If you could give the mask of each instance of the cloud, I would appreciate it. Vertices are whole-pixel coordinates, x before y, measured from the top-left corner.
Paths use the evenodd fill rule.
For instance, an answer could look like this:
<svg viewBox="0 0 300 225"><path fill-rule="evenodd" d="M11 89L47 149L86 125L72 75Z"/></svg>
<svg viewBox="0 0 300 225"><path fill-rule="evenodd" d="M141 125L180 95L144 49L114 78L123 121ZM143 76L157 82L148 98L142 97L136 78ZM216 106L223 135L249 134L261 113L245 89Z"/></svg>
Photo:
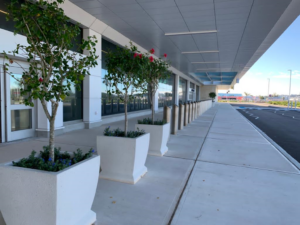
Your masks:
<svg viewBox="0 0 300 225"><path fill-rule="evenodd" d="M290 78L290 74L288 73L286 73L280 72L280 75L277 75L271 77L273 78ZM300 79L300 71L296 70L294 71L292 71L292 79Z"/></svg>

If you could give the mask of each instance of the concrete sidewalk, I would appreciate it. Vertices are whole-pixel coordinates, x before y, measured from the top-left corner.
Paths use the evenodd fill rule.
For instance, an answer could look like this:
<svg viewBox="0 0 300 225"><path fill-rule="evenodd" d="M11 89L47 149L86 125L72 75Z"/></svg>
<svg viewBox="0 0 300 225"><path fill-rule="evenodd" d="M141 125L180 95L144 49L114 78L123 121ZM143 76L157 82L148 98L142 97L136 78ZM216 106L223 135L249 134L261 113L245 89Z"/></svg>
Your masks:
<svg viewBox="0 0 300 225"><path fill-rule="evenodd" d="M219 104L207 111L175 135L171 135L168 145L169 150L164 157L148 156L146 163L149 172L135 185L99 179L97 190L92 210L97 212L97 225L129 225L204 224L294 224L299 217L297 213L300 206L300 195L298 191L300 187L299 172L235 110L228 104ZM80 148L85 151L96 146L96 135L102 135L106 125L88 130L78 130L56 137L56 145L61 146L63 150L70 151ZM43 145L47 145L47 139L41 138L35 138L28 140L6 144L0 144L0 163L28 156L32 149L39 151ZM110 124L112 129L119 127L123 129L123 121ZM139 118L129 120L130 129L134 129L134 125ZM6 225L3 221L0 213L0 225ZM158 113L155 118L162 118L162 113Z"/></svg>
<svg viewBox="0 0 300 225"><path fill-rule="evenodd" d="M171 225L194 225L205 224L210 225L221 224L240 225L253 224L257 225L276 224L280 225L287 224L299 224L300 192L300 180L299 171L276 149L242 116L228 104L219 104L213 108L218 112L210 110L205 114L210 114L215 116L196 163L172 221Z"/></svg>
<svg viewBox="0 0 300 225"><path fill-rule="evenodd" d="M92 209L97 215L97 224L126 225L137 225L168 224L174 212L192 169L203 142L203 138L198 141L198 137L191 137L194 141L191 146L193 148L194 160L190 160L189 153L182 157L164 157L148 156L146 163L148 170L146 174L137 184L133 185L101 179L99 179L97 190ZM55 137L56 146L61 147L63 151L73 151L80 147L83 151L87 151L91 148L96 148L96 137L103 134L104 129L109 125L105 125L92 129L77 130ZM43 146L48 144L48 139L44 138L34 138L11 143L0 144L0 163L16 160L29 155L32 150L39 151ZM186 144L190 140L188 135L179 135L170 138L170 144L179 141ZM133 130L137 120L149 116L144 116L129 120L129 130ZM123 120L110 124L111 129L119 128L123 129ZM176 155L177 149L169 146L169 155ZM154 119L162 119L162 113L157 113ZM3 220L0 212L0 225L5 225ZM204 125L206 132L208 131L206 123ZM180 148L181 153L185 148Z"/></svg>

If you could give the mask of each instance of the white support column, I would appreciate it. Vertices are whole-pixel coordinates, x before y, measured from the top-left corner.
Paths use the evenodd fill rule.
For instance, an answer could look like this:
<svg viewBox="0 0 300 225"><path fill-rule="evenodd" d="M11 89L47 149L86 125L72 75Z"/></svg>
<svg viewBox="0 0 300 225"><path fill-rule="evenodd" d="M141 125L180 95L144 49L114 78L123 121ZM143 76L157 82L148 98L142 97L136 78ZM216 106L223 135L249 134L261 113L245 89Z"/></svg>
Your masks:
<svg viewBox="0 0 300 225"><path fill-rule="evenodd" d="M96 45L96 54L99 55L98 62L98 66L90 69L90 76L85 77L83 84L83 120L85 124L85 128L88 129L101 125L101 83L102 85L101 71L102 67L101 62L102 62L101 55L101 48L102 36L90 29L83 29L83 38L85 39L89 36L93 36L95 35L98 41ZM84 54L88 54L85 51Z"/></svg>
<svg viewBox="0 0 300 225"><path fill-rule="evenodd" d="M37 107L37 124L36 135L39 137L49 137L50 131L50 124L43 109L43 107L40 101L41 100L37 100L36 109ZM57 111L55 122L55 135L58 135L63 133L64 126L63 125L63 102L60 102ZM50 113L51 115L51 103L49 102L47 102L47 106L48 110Z"/></svg>
<svg viewBox="0 0 300 225"><path fill-rule="evenodd" d="M179 105L179 75L175 74L174 94L174 103L175 105Z"/></svg>

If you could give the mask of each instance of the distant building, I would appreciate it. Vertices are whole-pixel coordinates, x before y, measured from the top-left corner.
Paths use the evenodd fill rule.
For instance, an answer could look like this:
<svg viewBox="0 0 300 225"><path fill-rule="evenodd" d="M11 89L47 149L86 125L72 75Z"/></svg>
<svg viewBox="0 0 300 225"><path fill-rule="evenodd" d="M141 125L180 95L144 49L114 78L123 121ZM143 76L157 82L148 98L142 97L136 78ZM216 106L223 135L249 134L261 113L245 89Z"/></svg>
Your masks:
<svg viewBox="0 0 300 225"><path fill-rule="evenodd" d="M218 93L218 100L242 100L243 98L242 94L228 93L229 94L225 93Z"/></svg>

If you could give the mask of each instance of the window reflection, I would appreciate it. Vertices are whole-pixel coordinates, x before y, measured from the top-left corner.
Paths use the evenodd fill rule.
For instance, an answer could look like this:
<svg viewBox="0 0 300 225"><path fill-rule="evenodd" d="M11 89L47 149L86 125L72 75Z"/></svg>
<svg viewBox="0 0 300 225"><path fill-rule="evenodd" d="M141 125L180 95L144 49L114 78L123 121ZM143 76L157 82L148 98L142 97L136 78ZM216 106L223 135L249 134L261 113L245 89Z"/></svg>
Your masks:
<svg viewBox="0 0 300 225"><path fill-rule="evenodd" d="M83 92L82 91L83 85L81 82L81 90L77 90L75 84L71 85L71 89L69 92L69 96L66 96L66 97L63 102L63 120L64 122L83 119L83 107L82 96Z"/></svg>
<svg viewBox="0 0 300 225"><path fill-rule="evenodd" d="M194 100L195 92L195 84L191 82L190 84L189 95L189 101L194 101L195 99Z"/></svg>
<svg viewBox="0 0 300 225"><path fill-rule="evenodd" d="M120 113L123 113L125 109L124 104L124 102L116 95L114 95L108 96L107 91L110 87L106 84L104 78L107 73L105 61L106 59L106 52L110 50L112 51L116 49L116 45L104 39L102 39L102 74L101 72L102 80L101 87L102 93L101 102L102 106L101 108L102 112L102 116ZM128 112L133 111L148 109L150 109L150 104L148 99L148 93L144 93L144 94L137 92L133 94L135 98L130 102L128 103L127 108ZM118 88L121 90L123 89L122 84L118 84Z"/></svg>
<svg viewBox="0 0 300 225"><path fill-rule="evenodd" d="M25 104L24 103L24 96L21 95L21 89L24 89L24 85L21 84L18 80L22 79L22 75L18 74L11 74L15 77L10 76L10 93L11 105Z"/></svg>
<svg viewBox="0 0 300 225"><path fill-rule="evenodd" d="M158 107L169 106L173 105L174 104L174 100L173 96L174 90L175 76L172 74L168 79L160 80L159 84L158 93Z"/></svg>
<svg viewBox="0 0 300 225"><path fill-rule="evenodd" d="M24 109L22 110L11 110L11 131L17 131L21 130L30 129L32 128L32 110L30 109Z"/></svg>
<svg viewBox="0 0 300 225"><path fill-rule="evenodd" d="M185 79L181 78L179 78L179 87L178 91L179 97L179 102L180 104L184 104L186 101L186 95L187 81Z"/></svg>

